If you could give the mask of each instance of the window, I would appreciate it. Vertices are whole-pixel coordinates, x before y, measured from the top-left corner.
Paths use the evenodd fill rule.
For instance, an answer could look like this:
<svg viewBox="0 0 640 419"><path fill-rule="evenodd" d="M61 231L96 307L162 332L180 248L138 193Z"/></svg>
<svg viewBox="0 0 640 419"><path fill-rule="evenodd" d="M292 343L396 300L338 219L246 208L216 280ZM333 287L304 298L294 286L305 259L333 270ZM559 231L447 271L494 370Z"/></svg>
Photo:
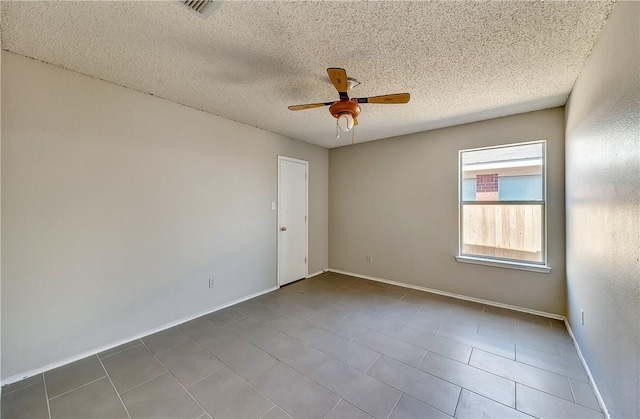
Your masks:
<svg viewBox="0 0 640 419"><path fill-rule="evenodd" d="M508 266L545 272L550 270L546 267L545 176L545 141L540 141L477 149L459 151L460 165L460 239L458 261L482 263L498 266Z"/></svg>

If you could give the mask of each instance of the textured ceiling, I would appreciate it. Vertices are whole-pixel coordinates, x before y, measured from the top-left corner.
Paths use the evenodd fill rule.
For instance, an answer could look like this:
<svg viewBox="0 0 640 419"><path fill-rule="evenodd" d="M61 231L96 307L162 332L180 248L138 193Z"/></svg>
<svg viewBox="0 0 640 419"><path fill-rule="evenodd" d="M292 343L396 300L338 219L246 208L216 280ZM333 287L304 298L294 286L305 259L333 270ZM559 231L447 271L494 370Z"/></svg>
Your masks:
<svg viewBox="0 0 640 419"><path fill-rule="evenodd" d="M337 100L338 95L326 76L326 67L342 67L362 84L351 91L352 96L360 97L410 91L411 103L404 105L363 104L355 139L360 142L563 105L614 3L607 1L482 2L474 1L418 2L316 2L226 1L205 21L176 1L116 2L2 2L2 45L4 49L231 119L326 147L350 144L350 133L335 139L335 122L326 107L294 112L287 110L288 105Z"/></svg>

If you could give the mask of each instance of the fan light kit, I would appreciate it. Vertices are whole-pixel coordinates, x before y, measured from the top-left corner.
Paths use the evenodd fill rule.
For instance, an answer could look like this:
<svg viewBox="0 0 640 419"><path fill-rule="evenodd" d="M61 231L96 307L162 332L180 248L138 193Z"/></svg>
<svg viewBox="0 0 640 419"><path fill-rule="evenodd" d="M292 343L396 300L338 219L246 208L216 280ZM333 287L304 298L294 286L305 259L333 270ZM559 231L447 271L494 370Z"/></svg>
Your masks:
<svg viewBox="0 0 640 419"><path fill-rule="evenodd" d="M357 118L361 111L359 103L390 104L408 103L410 99L410 93L405 93L393 94L363 98L349 98L348 91L360 84L357 80L347 77L345 69L339 68L328 68L327 70L329 77L339 94L340 100L333 102L325 102L319 103L289 106L288 109L293 111L309 109L326 106L329 106L329 111L336 120L336 137L339 138L339 130L343 132L348 132L358 125ZM352 130L352 145L355 140L354 133Z"/></svg>
<svg viewBox="0 0 640 419"><path fill-rule="evenodd" d="M337 125L340 130L344 132L348 131L352 129L354 125L354 119L352 115L348 113L345 113L340 115L337 119Z"/></svg>

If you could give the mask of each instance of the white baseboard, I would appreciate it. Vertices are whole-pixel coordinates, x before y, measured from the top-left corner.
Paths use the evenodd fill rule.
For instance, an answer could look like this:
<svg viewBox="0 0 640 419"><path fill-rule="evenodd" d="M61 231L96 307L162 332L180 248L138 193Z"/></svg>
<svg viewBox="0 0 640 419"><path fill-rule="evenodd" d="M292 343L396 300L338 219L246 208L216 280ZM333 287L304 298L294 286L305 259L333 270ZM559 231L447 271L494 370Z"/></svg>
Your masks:
<svg viewBox="0 0 640 419"><path fill-rule="evenodd" d="M564 321L565 317L561 315L511 305L477 298L438 290L419 286L376 277L329 268L328 271L375 281L386 283L407 288L419 290L464 300L493 306L527 313L540 316Z"/></svg>
<svg viewBox="0 0 640 419"><path fill-rule="evenodd" d="M572 331L569 323L566 317L561 315L539 311L521 307L491 301L428 288L399 282L371 276L360 274L329 268L328 271L375 281L418 290L425 291L437 294L498 307L527 313L531 314L560 320L564 322L576 348L580 360L589 378L590 382L602 411L607 419L611 419L611 417L586 361L583 356L577 341Z"/></svg>
<svg viewBox="0 0 640 419"><path fill-rule="evenodd" d="M321 270L316 272L308 275L306 278L306 279L311 278L318 275L325 273L327 270L328 269L323 269Z"/></svg>
<svg viewBox="0 0 640 419"><path fill-rule="evenodd" d="M568 320L565 317L564 321L567 329L573 341L577 351L580 360L588 376L591 385L593 389L601 409L607 419L611 419L610 414L606 406L601 394L593 377L586 361L582 353L579 345L573 333Z"/></svg>
<svg viewBox="0 0 640 419"><path fill-rule="evenodd" d="M170 328L195 319L202 316L207 315L242 302L281 288L278 285L259 292L237 299L219 306L213 309L207 310L201 312L163 325L129 337L107 345L52 363L45 366L22 373L11 376L1 381L2 386L14 383L30 377L59 367L105 351L116 347L136 339L140 339L150 335Z"/></svg>

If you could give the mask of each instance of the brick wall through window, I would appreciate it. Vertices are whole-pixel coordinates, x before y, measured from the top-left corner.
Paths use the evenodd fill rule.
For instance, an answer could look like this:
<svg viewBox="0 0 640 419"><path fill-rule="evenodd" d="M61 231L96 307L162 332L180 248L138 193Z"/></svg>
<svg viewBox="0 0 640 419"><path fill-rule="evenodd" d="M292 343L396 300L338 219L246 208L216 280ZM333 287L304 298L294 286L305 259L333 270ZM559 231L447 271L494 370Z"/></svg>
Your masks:
<svg viewBox="0 0 640 419"><path fill-rule="evenodd" d="M498 178L498 174L484 174L476 176L476 201L497 201L499 196L498 184L499 184Z"/></svg>

